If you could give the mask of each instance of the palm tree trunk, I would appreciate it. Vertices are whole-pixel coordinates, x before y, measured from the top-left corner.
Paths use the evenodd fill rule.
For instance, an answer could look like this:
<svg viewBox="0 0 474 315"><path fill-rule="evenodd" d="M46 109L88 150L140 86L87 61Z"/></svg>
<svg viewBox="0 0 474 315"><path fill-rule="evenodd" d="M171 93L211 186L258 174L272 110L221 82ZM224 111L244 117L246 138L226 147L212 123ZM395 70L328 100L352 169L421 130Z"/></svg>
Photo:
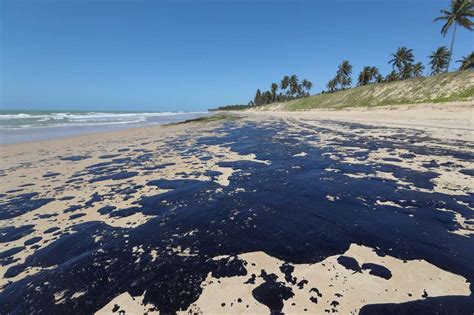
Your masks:
<svg viewBox="0 0 474 315"><path fill-rule="evenodd" d="M455 21L454 26L453 35L451 45L450 51L450 55L447 66L446 71L447 72L449 71L449 67L453 54L453 48L455 39L457 23Z"/></svg>

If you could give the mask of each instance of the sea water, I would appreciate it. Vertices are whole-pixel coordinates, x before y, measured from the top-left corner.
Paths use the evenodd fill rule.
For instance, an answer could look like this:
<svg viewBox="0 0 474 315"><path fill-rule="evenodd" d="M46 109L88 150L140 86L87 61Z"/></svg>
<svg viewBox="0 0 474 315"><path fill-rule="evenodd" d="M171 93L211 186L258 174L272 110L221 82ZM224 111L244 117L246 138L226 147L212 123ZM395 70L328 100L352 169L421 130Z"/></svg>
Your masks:
<svg viewBox="0 0 474 315"><path fill-rule="evenodd" d="M0 110L0 144L8 144L53 139L89 133L109 131L126 128L150 125L159 125L181 121L209 115L207 112L106 112L81 111L52 111L40 110L36 111L16 110Z"/></svg>

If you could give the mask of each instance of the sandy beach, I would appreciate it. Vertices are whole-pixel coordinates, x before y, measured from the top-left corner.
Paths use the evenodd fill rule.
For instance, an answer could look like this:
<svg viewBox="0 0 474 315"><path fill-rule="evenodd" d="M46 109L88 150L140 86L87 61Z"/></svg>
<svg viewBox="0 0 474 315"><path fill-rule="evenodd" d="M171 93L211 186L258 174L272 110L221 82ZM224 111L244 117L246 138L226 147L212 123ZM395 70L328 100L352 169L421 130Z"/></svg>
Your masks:
<svg viewBox="0 0 474 315"><path fill-rule="evenodd" d="M220 120L128 129L53 140L0 146L0 263L0 313L33 313L37 310L52 314L70 312L108 314L112 312L141 313L267 314L271 311L292 314L353 314L450 312L469 315L474 308L474 240L474 158L474 102L464 103L426 104L340 110L317 110L301 112L281 112L245 111Z"/></svg>

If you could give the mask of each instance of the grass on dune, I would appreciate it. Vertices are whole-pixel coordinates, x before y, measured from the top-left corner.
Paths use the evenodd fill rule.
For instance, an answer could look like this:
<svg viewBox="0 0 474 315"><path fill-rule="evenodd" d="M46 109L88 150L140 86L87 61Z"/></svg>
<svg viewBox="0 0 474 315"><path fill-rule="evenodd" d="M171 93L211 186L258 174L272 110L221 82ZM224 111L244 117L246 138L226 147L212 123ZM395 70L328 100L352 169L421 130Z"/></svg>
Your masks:
<svg viewBox="0 0 474 315"><path fill-rule="evenodd" d="M407 104L426 103L438 103L452 101L466 101L474 98L474 71L464 71L443 74L435 76L415 78L395 82L372 84L332 93L327 93L299 99L278 105L278 110L305 110L317 108L329 108L340 109L348 107L364 107ZM271 110L275 104L271 104L264 107L265 110Z"/></svg>

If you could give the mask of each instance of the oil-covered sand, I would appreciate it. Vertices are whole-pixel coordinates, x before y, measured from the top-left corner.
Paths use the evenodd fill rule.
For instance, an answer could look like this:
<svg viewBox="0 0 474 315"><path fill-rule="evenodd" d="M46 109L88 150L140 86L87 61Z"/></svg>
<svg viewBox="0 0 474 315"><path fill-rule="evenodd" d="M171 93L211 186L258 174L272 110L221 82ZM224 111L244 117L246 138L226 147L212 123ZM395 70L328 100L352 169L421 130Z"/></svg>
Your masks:
<svg viewBox="0 0 474 315"><path fill-rule="evenodd" d="M0 238L0 313L146 313L294 313L322 314L327 313L422 313L471 314L474 309L474 263L473 133L472 118L458 112L472 112L472 105L445 114L445 125L437 126L435 120L414 124L402 119L384 123L388 110L380 115L379 122L342 119L325 114L249 114L239 119L144 128L50 141L1 147Z"/></svg>

